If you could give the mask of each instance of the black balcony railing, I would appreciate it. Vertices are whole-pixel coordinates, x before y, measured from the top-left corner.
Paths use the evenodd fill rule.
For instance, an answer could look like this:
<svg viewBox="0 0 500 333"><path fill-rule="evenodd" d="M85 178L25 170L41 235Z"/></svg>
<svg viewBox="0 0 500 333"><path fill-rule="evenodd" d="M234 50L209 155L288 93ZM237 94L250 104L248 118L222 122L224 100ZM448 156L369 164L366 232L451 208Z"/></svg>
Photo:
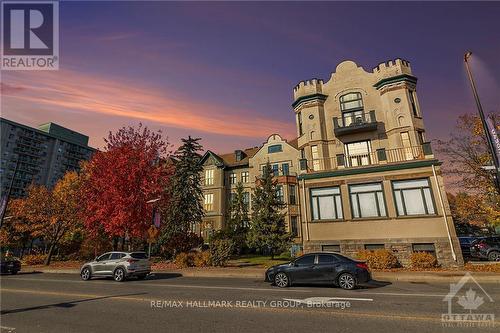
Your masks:
<svg viewBox="0 0 500 333"><path fill-rule="evenodd" d="M421 160L429 158L433 158L433 155L430 143L424 143L423 145L391 149L377 149L376 151L353 155L339 154L334 157L321 158L315 159L301 159L299 163L301 171L312 172L335 170L342 168L353 168L374 165L409 162L416 160Z"/></svg>
<svg viewBox="0 0 500 333"><path fill-rule="evenodd" d="M341 118L337 117L333 117L335 135L338 136L354 133L377 130L377 122L375 112L374 110L367 112L358 111L350 112L344 112Z"/></svg>

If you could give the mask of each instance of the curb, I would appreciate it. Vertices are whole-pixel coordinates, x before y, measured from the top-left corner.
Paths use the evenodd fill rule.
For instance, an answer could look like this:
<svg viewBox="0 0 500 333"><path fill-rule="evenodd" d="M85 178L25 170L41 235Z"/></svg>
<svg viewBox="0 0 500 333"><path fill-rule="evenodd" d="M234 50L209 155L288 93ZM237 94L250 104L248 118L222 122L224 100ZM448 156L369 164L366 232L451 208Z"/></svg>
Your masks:
<svg viewBox="0 0 500 333"><path fill-rule="evenodd" d="M442 273L396 272L378 272L376 271L372 273L372 278L379 281L396 282L394 281L403 282L426 283L438 282L445 283L454 283L460 280L467 271L459 272ZM205 270L184 270L161 270L151 272L154 274L179 274L185 277L231 278L243 278L264 280L265 270L248 271L244 271L228 269L212 270L209 269ZM21 270L19 274L36 273L79 274L79 269L56 269L37 267L29 267ZM492 273L471 273L475 280L480 283L496 283L500 284L500 274Z"/></svg>

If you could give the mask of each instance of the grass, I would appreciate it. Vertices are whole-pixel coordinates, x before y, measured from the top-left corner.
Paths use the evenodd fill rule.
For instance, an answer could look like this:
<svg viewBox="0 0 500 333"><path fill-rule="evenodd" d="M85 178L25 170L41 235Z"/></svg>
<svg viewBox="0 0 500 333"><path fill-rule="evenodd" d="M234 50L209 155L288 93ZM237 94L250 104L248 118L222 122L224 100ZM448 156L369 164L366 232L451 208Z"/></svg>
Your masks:
<svg viewBox="0 0 500 333"><path fill-rule="evenodd" d="M250 254L252 255L242 255L230 261L231 265L242 267L251 267L249 266L258 267L268 267L279 264L286 263L292 260L288 255L278 255L271 259L271 256L269 256Z"/></svg>

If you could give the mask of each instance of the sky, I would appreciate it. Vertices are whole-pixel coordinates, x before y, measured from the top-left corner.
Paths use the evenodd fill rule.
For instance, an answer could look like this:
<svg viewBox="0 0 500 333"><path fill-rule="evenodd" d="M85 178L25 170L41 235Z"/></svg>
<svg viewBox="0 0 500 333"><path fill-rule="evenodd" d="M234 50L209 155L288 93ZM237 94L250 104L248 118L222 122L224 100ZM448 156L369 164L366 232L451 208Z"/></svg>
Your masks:
<svg viewBox="0 0 500 333"><path fill-rule="evenodd" d="M261 145L271 133L278 133L289 140L297 136L292 107L292 89L299 81L317 77L327 80L338 63L349 58L368 71L379 63L399 57L410 61L414 75L418 77L418 94L429 139L445 139L453 130L458 114L477 112L464 69L463 55L468 49L473 51L472 67L485 111L500 110L500 2L351 2L230 2L114 2L60 2L60 71L3 71L1 80L1 116L31 126L53 122L88 135L91 147L102 148L107 134L123 126L143 124L162 132L174 146L189 135L201 138L205 148L221 153Z"/></svg>

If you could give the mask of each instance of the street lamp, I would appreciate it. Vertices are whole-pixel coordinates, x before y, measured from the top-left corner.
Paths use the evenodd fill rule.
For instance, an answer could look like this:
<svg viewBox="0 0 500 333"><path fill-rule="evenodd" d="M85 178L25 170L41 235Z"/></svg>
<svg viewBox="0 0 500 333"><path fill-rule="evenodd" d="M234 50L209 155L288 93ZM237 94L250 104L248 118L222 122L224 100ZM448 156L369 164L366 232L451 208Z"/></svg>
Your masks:
<svg viewBox="0 0 500 333"><path fill-rule="evenodd" d="M470 83L475 100L483 127L491 156L495 167L494 173L495 183L498 192L500 195L500 162L497 155L495 150L495 146L493 142L492 134L488 128L486 120L478 94L476 87L469 64L469 61L472 55L472 51L467 51L464 55L464 61ZM492 131L497 129L493 128Z"/></svg>

